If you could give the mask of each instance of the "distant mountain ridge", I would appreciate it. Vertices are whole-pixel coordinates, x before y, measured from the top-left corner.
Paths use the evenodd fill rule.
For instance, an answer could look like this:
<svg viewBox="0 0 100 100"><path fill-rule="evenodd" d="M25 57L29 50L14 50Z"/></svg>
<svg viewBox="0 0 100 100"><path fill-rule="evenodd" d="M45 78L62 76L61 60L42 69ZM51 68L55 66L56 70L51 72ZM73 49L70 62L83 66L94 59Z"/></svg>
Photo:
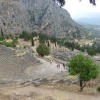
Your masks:
<svg viewBox="0 0 100 100"><path fill-rule="evenodd" d="M66 37L67 34L75 33L79 32L78 33L82 35L87 34L88 34L88 30L81 26L75 22L74 22L70 16L70 15L67 11L62 8L61 8L51 0L4 0L0 1L0 28L2 28L3 32L6 34L10 33L15 34L13 33L18 34L22 32L23 31L33 32L31 31L41 32L50 35L55 35L57 37Z"/></svg>
<svg viewBox="0 0 100 100"><path fill-rule="evenodd" d="M77 15L76 16L78 17L73 17L74 21L75 21L80 24L87 24L96 25L100 25L100 13L96 12L90 12L86 13L81 13Z"/></svg>

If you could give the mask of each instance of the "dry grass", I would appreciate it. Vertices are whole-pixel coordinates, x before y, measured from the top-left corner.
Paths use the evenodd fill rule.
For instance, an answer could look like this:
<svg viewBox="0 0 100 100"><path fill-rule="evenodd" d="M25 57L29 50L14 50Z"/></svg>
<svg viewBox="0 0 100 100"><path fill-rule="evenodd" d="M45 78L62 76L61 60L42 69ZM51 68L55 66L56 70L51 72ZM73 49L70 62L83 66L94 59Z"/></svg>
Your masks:
<svg viewBox="0 0 100 100"><path fill-rule="evenodd" d="M81 45L88 45L89 43L90 47L93 43L93 40L91 40L83 39L78 41L78 39L75 39L75 42L77 42Z"/></svg>

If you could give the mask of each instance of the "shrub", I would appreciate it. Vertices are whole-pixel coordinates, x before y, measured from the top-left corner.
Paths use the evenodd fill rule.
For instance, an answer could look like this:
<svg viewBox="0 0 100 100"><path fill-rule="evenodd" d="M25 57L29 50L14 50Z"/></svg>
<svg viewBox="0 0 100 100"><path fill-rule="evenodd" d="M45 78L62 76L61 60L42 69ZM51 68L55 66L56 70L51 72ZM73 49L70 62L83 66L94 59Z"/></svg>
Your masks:
<svg viewBox="0 0 100 100"><path fill-rule="evenodd" d="M8 39L9 39L9 35L5 35L5 38Z"/></svg>
<svg viewBox="0 0 100 100"><path fill-rule="evenodd" d="M4 36L0 36L0 41L3 41L5 39Z"/></svg>
<svg viewBox="0 0 100 100"><path fill-rule="evenodd" d="M100 92L100 87L97 87L97 91Z"/></svg>
<svg viewBox="0 0 100 100"><path fill-rule="evenodd" d="M24 45L23 48L26 49L26 45Z"/></svg>
<svg viewBox="0 0 100 100"><path fill-rule="evenodd" d="M18 44L18 40L17 39L13 39L13 43L16 44Z"/></svg>
<svg viewBox="0 0 100 100"><path fill-rule="evenodd" d="M9 34L10 39L13 39L14 38L12 34Z"/></svg>
<svg viewBox="0 0 100 100"><path fill-rule="evenodd" d="M8 47L16 47L16 45L12 42L8 42L4 41L3 43L2 41L2 45L4 45Z"/></svg>
<svg viewBox="0 0 100 100"><path fill-rule="evenodd" d="M6 23L4 21L3 25L6 26Z"/></svg>
<svg viewBox="0 0 100 100"><path fill-rule="evenodd" d="M34 49L33 51L32 49L32 53L35 53Z"/></svg>

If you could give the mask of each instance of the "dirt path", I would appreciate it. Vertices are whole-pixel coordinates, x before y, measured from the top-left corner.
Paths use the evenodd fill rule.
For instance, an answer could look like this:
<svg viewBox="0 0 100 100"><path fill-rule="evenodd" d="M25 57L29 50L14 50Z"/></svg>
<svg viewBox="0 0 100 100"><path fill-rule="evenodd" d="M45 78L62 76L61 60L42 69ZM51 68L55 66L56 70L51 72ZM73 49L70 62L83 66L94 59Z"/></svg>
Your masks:
<svg viewBox="0 0 100 100"><path fill-rule="evenodd" d="M81 93L77 94L79 93L75 93L69 92L66 90L59 90L55 89L51 86L47 86L49 85L45 86L36 87L32 86L28 86L20 88L13 89L9 89L9 93L14 94L12 93L23 96L31 94L30 95L32 96L26 97L27 98L22 100L100 100L100 96L92 95L85 95ZM32 94L34 95L31 95Z"/></svg>

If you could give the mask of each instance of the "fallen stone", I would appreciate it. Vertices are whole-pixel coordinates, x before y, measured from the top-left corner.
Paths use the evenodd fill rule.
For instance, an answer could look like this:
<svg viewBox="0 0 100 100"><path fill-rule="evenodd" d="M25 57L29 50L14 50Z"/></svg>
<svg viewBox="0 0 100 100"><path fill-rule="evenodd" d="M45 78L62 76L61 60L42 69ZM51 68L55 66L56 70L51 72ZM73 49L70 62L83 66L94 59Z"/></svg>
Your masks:
<svg viewBox="0 0 100 100"><path fill-rule="evenodd" d="M35 81L33 81L34 86L39 87L41 84L41 82Z"/></svg>
<svg viewBox="0 0 100 100"><path fill-rule="evenodd" d="M58 79L60 80L55 80L54 83L63 83L63 79Z"/></svg>
<svg viewBox="0 0 100 100"><path fill-rule="evenodd" d="M43 78L36 81L43 83L44 83L48 82L47 78Z"/></svg>
<svg viewBox="0 0 100 100"><path fill-rule="evenodd" d="M37 81L41 79L39 78L37 78L32 81Z"/></svg>
<svg viewBox="0 0 100 100"><path fill-rule="evenodd" d="M30 85L30 82L28 82L23 85L27 86Z"/></svg>
<svg viewBox="0 0 100 100"><path fill-rule="evenodd" d="M24 85L28 83L29 83L29 81L25 81L20 83L22 84L20 85Z"/></svg>

